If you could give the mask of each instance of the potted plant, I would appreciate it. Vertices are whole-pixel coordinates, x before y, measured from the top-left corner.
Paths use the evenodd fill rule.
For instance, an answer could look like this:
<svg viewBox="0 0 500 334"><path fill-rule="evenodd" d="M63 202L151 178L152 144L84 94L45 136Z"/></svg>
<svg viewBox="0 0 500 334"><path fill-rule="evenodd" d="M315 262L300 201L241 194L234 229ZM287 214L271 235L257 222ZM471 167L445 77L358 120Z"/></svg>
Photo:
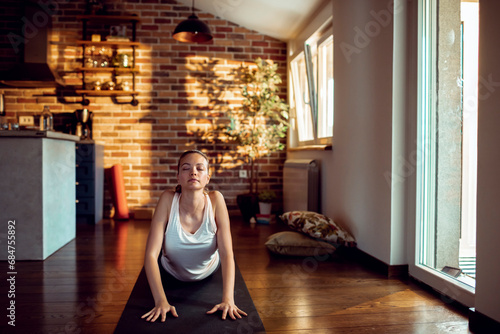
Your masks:
<svg viewBox="0 0 500 334"><path fill-rule="evenodd" d="M245 157L247 162L250 166L249 173L250 188L248 194L238 196L237 201L245 221L254 216L257 211L258 177L258 159L285 148L283 140L286 136L288 125L288 116L289 106L279 97L279 85L282 81L277 69L277 64L258 58L252 67L242 65L235 73L235 83L240 87L243 100L240 108L230 111L230 123L226 129L226 133L230 139L237 143L237 149L240 156Z"/></svg>
<svg viewBox="0 0 500 334"><path fill-rule="evenodd" d="M276 194L274 191L270 190L265 190L258 193L259 209L260 214L265 215L271 215L272 203L276 198Z"/></svg>

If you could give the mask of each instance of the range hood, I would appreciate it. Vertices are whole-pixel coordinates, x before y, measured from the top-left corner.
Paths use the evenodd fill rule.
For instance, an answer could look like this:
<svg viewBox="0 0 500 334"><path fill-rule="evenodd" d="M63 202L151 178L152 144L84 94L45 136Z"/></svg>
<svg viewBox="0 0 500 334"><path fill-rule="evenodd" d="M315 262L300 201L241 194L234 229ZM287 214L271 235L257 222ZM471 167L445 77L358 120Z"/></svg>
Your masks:
<svg viewBox="0 0 500 334"><path fill-rule="evenodd" d="M32 31L27 31L27 25L23 24L22 34L25 41L24 46L24 51L23 62L15 65L10 69L0 74L0 82L4 85L21 88L35 88L56 87L59 85L65 86L64 82L50 64L50 39L52 18L40 6L26 1L24 11L24 16L29 22L33 22L34 15L40 16L41 11L47 18L47 23L36 27L36 32Z"/></svg>

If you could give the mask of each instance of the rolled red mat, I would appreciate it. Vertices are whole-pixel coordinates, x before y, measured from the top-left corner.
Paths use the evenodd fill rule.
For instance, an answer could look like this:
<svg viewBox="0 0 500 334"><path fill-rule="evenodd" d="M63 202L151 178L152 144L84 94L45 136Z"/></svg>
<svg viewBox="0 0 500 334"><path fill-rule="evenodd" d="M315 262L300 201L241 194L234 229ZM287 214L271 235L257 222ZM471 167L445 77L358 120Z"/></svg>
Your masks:
<svg viewBox="0 0 500 334"><path fill-rule="evenodd" d="M123 171L121 165L117 164L112 166L110 170L111 186L111 190L113 202L115 208L114 219L129 219L129 213L124 183L123 178Z"/></svg>

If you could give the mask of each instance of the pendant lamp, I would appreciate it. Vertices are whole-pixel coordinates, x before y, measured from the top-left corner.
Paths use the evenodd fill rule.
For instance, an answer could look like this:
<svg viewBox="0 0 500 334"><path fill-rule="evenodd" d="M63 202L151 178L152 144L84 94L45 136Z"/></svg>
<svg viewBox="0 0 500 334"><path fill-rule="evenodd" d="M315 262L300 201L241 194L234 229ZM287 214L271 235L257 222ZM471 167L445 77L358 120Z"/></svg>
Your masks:
<svg viewBox="0 0 500 334"><path fill-rule="evenodd" d="M173 34L173 38L181 42L194 43L201 43L210 41L213 37L211 33L210 28L203 22L194 14L194 0L192 2L192 15L189 16L187 20L180 22L175 29Z"/></svg>

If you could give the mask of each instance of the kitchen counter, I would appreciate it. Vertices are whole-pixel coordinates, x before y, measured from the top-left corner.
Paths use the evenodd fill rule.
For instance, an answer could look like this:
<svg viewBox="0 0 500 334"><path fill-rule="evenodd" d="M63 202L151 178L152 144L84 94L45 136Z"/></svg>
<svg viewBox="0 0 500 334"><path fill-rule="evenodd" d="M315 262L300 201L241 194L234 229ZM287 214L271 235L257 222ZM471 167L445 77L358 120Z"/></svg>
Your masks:
<svg viewBox="0 0 500 334"><path fill-rule="evenodd" d="M0 233L0 245L7 246L7 236L15 235L15 260L44 260L63 246L75 238L76 233L75 144L79 137L51 131L4 130L0 132L0 224L4 229ZM6 251L0 253L0 260L6 260L8 255ZM12 235L10 225L15 227ZM9 224L9 234L6 233Z"/></svg>
<svg viewBox="0 0 500 334"><path fill-rule="evenodd" d="M34 138L47 138L63 140L75 141L75 142L80 140L79 136L67 134L60 132L53 131L27 130L2 130L0 133L0 137L11 137Z"/></svg>

